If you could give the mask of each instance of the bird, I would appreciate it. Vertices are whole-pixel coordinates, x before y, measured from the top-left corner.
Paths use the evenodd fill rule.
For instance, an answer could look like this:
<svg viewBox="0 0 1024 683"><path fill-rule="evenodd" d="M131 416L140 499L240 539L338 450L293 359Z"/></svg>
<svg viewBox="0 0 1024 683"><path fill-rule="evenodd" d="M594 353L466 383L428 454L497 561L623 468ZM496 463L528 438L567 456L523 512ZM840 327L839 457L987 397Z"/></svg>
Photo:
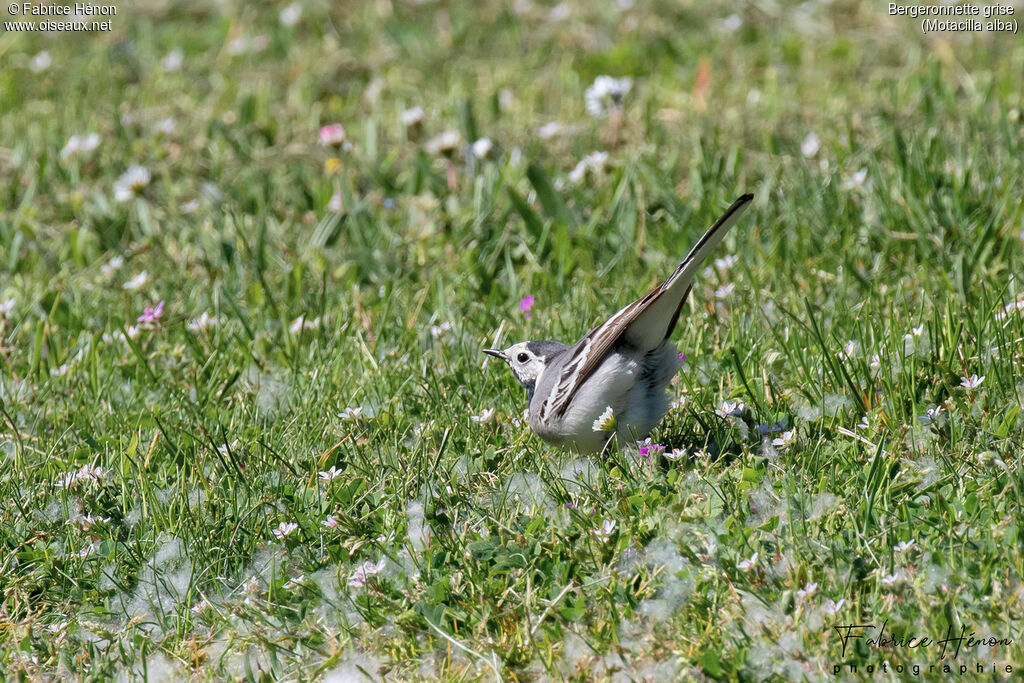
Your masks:
<svg viewBox="0 0 1024 683"><path fill-rule="evenodd" d="M751 203L753 194L742 194L705 233L666 280L586 333L573 345L547 340L519 342L503 349L485 348L484 353L503 360L526 390L529 405L527 415L532 430L544 440L556 446L583 454L601 453L615 437L621 445L645 438L667 413L670 404L666 389L683 362L670 338L696 276L707 256L720 244Z"/></svg>

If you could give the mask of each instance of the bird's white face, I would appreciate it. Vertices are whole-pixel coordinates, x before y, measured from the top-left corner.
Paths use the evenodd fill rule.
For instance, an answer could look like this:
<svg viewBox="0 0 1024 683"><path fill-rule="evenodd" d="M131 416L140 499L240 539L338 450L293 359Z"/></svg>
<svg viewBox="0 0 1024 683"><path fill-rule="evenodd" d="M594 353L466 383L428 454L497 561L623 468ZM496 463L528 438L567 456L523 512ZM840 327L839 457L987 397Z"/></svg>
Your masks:
<svg viewBox="0 0 1024 683"><path fill-rule="evenodd" d="M505 361L510 367L518 380L529 389L535 385L546 365L546 359L538 353L536 349L531 349L532 342L522 342L513 345L499 352L491 353Z"/></svg>

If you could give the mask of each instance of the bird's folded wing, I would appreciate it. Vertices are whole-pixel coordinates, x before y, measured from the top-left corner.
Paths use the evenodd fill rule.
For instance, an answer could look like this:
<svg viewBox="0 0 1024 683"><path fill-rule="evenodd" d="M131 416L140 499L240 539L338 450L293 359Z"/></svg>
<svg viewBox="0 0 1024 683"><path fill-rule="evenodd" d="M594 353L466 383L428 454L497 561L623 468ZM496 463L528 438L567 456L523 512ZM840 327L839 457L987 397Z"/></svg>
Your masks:
<svg viewBox="0 0 1024 683"><path fill-rule="evenodd" d="M610 351L622 343L639 352L645 353L657 347L670 334L676 323L681 305L689 291L695 276L708 254L722 241L729 230L738 220L753 198L753 194L745 194L736 200L722 216L706 232L667 280L644 296L623 308L602 324L592 329L570 349L559 380L553 386L541 409L540 419L546 421L551 415L563 415L574 394L605 358Z"/></svg>

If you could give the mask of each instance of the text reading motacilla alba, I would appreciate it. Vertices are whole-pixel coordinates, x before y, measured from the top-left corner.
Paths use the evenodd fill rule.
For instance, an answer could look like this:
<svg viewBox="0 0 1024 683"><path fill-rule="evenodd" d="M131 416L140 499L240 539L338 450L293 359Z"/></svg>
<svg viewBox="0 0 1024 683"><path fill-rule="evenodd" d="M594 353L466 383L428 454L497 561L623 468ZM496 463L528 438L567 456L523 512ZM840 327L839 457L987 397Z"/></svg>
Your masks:
<svg viewBox="0 0 1024 683"><path fill-rule="evenodd" d="M1014 6L1007 4L968 4L916 5L891 2L888 6L888 15L893 16L905 16L915 19L920 18L922 32L962 32L1001 31L1017 33L1018 25Z"/></svg>

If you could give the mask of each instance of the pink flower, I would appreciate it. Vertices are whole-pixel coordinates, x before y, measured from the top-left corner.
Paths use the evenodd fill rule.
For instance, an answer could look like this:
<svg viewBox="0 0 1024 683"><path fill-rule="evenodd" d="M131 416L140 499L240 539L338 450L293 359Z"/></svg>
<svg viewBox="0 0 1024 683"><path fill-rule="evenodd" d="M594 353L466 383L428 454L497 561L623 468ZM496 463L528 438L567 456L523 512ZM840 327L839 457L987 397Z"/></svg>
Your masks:
<svg viewBox="0 0 1024 683"><path fill-rule="evenodd" d="M339 123L322 126L319 132L319 143L323 145L341 146L346 140L346 135L344 127Z"/></svg>
<svg viewBox="0 0 1024 683"><path fill-rule="evenodd" d="M678 357L681 363L685 363L687 360L687 355L684 353L678 353Z"/></svg>
<svg viewBox="0 0 1024 683"><path fill-rule="evenodd" d="M162 314L164 306L164 301L162 300L154 307L146 307L143 314L137 318L137 322L142 323L151 323L156 321Z"/></svg>
<svg viewBox="0 0 1024 683"><path fill-rule="evenodd" d="M525 319L530 319L533 315L529 313L535 302L535 298L532 294L524 297L519 303L520 310L525 314Z"/></svg>

